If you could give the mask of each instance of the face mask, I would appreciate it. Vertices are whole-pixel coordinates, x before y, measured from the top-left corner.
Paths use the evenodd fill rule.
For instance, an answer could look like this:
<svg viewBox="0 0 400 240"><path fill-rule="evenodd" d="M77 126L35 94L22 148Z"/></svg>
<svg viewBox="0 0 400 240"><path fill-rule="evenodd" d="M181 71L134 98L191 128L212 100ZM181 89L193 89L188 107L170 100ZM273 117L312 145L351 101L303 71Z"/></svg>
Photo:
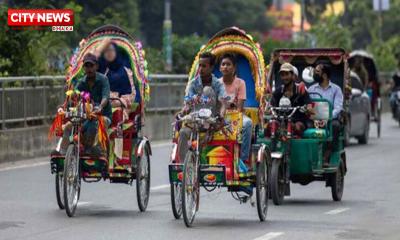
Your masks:
<svg viewBox="0 0 400 240"><path fill-rule="evenodd" d="M323 80L322 76L318 74L314 74L313 77L314 81L318 83L321 83Z"/></svg>

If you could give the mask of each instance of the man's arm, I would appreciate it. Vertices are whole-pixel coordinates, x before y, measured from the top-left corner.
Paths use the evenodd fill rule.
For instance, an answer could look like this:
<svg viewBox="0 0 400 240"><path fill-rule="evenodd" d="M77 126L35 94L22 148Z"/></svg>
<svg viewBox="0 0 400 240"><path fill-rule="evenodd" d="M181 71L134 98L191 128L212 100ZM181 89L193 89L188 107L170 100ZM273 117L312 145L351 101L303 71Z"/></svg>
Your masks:
<svg viewBox="0 0 400 240"><path fill-rule="evenodd" d="M332 116L333 118L337 118L341 111L342 111L343 107L343 94L340 88L338 87L337 86L334 96L333 111Z"/></svg>

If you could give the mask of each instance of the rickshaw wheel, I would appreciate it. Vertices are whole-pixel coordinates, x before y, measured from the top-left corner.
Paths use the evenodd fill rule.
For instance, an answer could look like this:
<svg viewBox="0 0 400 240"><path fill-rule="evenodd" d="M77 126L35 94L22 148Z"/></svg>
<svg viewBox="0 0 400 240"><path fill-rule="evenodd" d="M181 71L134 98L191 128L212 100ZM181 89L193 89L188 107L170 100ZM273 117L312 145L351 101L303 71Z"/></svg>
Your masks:
<svg viewBox="0 0 400 240"><path fill-rule="evenodd" d="M282 166L282 161L278 159L274 159L272 164L271 175L270 183L271 185L271 192L273 203L276 205L281 205L283 202L285 192L284 186L285 188L283 169L282 171L283 164Z"/></svg>
<svg viewBox="0 0 400 240"><path fill-rule="evenodd" d="M146 146L144 150L143 157L138 158L138 160L136 172L136 179L137 199L138 205L141 212L144 212L146 209L148 204L150 192L150 159L149 152L147 146Z"/></svg>
<svg viewBox="0 0 400 240"><path fill-rule="evenodd" d="M56 173L55 177L56 197L58 206L60 210L66 209L65 208L63 200L64 202L63 192L64 194L63 187L63 183L64 185L63 178L63 174L57 173Z"/></svg>
<svg viewBox="0 0 400 240"><path fill-rule="evenodd" d="M171 185L170 183L170 189L171 201L172 211L175 219L180 219L182 214L182 185L180 184L176 184L172 183Z"/></svg>
<svg viewBox="0 0 400 240"><path fill-rule="evenodd" d="M343 195L344 183L343 165L343 161L341 158L339 167L335 173L331 175L331 187L332 197L334 201L341 201L342 195Z"/></svg>
<svg viewBox="0 0 400 240"><path fill-rule="evenodd" d="M265 158L262 162L257 163L256 180L256 190L257 208L258 214L260 221L265 221L267 216L268 206L269 193L268 180L268 171L267 162Z"/></svg>
<svg viewBox="0 0 400 240"><path fill-rule="evenodd" d="M77 159L79 149L75 144L70 144L67 151L65 158L63 180L64 190L64 204L66 212L69 217L73 217L76 209L79 197L80 188L79 173L79 159Z"/></svg>
<svg viewBox="0 0 400 240"><path fill-rule="evenodd" d="M198 206L199 191L198 174L198 170L196 164L196 157L193 151L189 150L185 158L183 174L182 187L182 212L185 224L187 227L191 227L194 220L195 216Z"/></svg>

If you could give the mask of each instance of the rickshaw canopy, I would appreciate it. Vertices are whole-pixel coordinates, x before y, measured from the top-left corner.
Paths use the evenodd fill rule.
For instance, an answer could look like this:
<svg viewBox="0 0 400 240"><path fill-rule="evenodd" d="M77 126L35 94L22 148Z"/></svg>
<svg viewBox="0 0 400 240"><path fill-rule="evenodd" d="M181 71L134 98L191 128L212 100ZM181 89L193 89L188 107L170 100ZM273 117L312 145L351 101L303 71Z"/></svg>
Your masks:
<svg viewBox="0 0 400 240"><path fill-rule="evenodd" d="M245 107L258 107L261 98L263 94L263 90L265 86L265 66L264 60L260 46L258 43L254 42L252 37L244 31L236 27L231 27L223 30L214 35L200 50L196 56L189 73L189 81L196 77L198 73L199 54L206 52L210 52L214 54L218 57L225 53L230 52L237 55L237 73L238 77L244 80L246 84L246 92L247 98L245 103ZM216 66L213 72L217 77L221 77L222 75Z"/></svg>

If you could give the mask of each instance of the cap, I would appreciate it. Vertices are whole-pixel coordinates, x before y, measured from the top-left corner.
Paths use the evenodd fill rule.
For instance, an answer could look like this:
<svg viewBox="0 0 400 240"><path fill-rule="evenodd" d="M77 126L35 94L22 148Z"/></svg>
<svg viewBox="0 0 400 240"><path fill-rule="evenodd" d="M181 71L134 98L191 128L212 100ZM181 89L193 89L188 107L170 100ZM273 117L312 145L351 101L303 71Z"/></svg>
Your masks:
<svg viewBox="0 0 400 240"><path fill-rule="evenodd" d="M295 66L291 66L293 67L293 72L298 78L298 70Z"/></svg>
<svg viewBox="0 0 400 240"><path fill-rule="evenodd" d="M84 64L89 62L94 64L97 63L97 58L94 54L90 53L88 53L84 56L83 60L83 64Z"/></svg>
<svg viewBox="0 0 400 240"><path fill-rule="evenodd" d="M294 70L293 66L289 63L285 63L281 65L279 72L294 72Z"/></svg>

